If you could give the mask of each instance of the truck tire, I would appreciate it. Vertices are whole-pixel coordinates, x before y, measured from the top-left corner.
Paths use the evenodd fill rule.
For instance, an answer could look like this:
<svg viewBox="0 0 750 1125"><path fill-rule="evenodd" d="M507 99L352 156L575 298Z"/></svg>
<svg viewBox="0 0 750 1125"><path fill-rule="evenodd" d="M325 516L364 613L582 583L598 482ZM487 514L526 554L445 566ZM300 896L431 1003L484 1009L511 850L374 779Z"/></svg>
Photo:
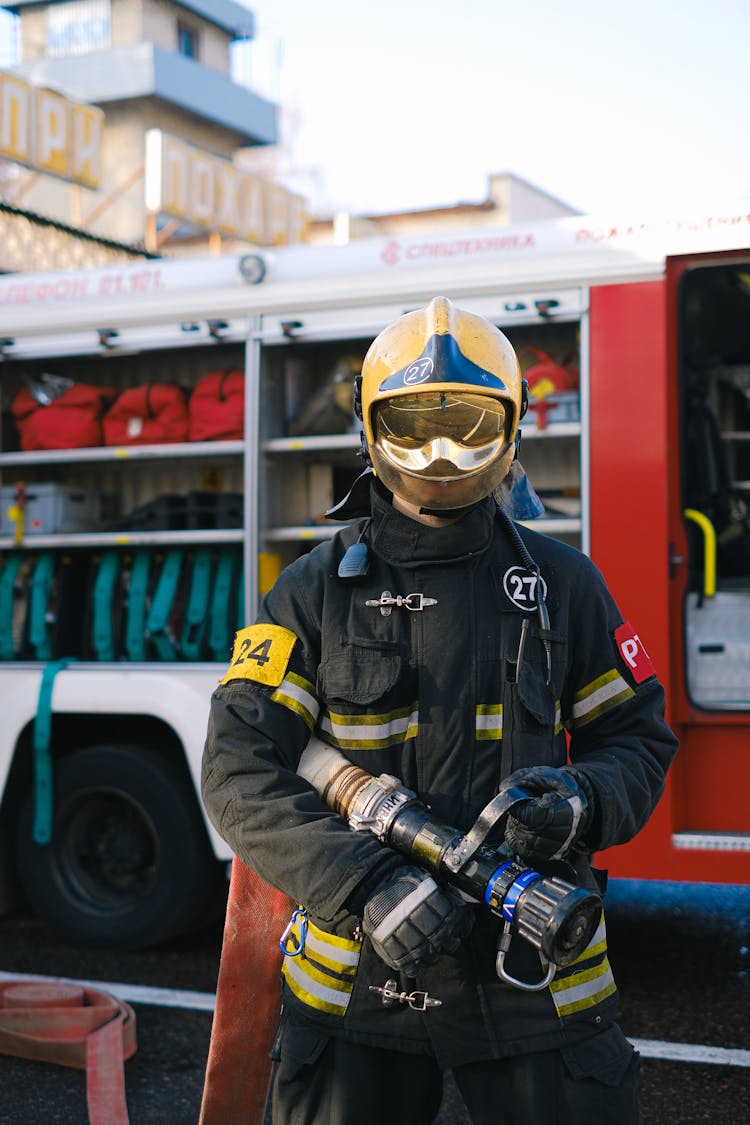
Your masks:
<svg viewBox="0 0 750 1125"><path fill-rule="evenodd" d="M34 792L27 794L19 821L18 868L19 880L38 918L62 941L77 946L133 950L153 945L188 929L215 896L219 867L211 852L194 791L183 771L151 751L135 745L111 744L80 749L54 762L54 798L51 843L40 845L33 840Z"/></svg>

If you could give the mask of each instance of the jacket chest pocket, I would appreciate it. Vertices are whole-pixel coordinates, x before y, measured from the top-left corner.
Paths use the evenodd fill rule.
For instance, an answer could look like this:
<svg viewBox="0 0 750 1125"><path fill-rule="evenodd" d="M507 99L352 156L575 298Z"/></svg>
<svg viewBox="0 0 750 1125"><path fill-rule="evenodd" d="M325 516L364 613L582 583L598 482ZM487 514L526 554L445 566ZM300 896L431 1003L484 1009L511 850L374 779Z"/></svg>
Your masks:
<svg viewBox="0 0 750 1125"><path fill-rule="evenodd" d="M414 693L414 679L407 661L394 643L354 642L343 643L335 650L324 653L318 672L318 694L322 706L319 724L328 741L347 751L369 751L399 746L416 734L418 705Z"/></svg>
<svg viewBox="0 0 750 1125"><path fill-rule="evenodd" d="M403 662L397 646L393 644L372 642L342 642L336 650L324 653L318 671L318 688L320 697L331 703L338 702L356 705L367 705L384 698L400 682Z"/></svg>

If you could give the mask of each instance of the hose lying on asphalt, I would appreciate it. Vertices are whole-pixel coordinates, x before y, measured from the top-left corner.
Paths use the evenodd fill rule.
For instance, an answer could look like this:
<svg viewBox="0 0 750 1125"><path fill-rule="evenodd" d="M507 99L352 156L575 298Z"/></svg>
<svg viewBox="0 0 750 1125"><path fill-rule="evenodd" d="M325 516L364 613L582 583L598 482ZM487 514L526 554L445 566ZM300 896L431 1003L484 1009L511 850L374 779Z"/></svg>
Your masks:
<svg viewBox="0 0 750 1125"><path fill-rule="evenodd" d="M88 1114L91 1125L128 1125L128 1117L125 1093L123 1062L136 1052L135 1015L131 1007L102 991L61 982L41 982L20 979L0 984L0 1053L86 1070Z"/></svg>

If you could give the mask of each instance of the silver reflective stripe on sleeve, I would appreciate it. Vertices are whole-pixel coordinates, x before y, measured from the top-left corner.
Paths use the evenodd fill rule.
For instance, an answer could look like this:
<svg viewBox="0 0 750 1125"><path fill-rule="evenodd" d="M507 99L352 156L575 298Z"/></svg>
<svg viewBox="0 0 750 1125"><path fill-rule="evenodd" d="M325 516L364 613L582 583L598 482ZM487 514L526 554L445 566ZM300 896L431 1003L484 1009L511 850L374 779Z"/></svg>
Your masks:
<svg viewBox="0 0 750 1125"><path fill-rule="evenodd" d="M313 685L303 678L291 672L287 672L285 678L276 690L271 695L272 700L286 707L301 717L309 728L313 729L319 713L320 707L314 692Z"/></svg>
<svg viewBox="0 0 750 1125"><path fill-rule="evenodd" d="M583 726L633 697L635 693L622 677L617 670L613 668L587 685L576 693L573 704L572 713L573 724L575 728Z"/></svg>
<svg viewBox="0 0 750 1125"><path fill-rule="evenodd" d="M361 943L326 933L308 920L304 948L299 956L283 958L282 973L289 988L301 1002L316 1010L342 1016L346 1013L351 997L360 956ZM296 921L293 930L299 942L301 938L300 924Z"/></svg>

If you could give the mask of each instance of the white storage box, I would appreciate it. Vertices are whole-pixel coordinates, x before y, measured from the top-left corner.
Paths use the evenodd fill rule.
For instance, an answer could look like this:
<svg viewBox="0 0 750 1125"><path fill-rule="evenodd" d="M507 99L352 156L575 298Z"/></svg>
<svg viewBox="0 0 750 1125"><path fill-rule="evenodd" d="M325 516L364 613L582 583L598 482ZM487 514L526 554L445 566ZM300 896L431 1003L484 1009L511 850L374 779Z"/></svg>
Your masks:
<svg viewBox="0 0 750 1125"><path fill-rule="evenodd" d="M575 423L580 421L580 401L578 392L562 392L558 394L550 395L548 400L551 407L548 417L549 423L564 423L571 422Z"/></svg>
<svg viewBox="0 0 750 1125"><path fill-rule="evenodd" d="M25 503L23 529L23 536L58 534L97 530L101 521L101 505L99 496L90 494L80 489L47 482L25 484ZM0 536L13 536L16 531L16 522L8 512L19 504L16 484L0 486Z"/></svg>
<svg viewBox="0 0 750 1125"><path fill-rule="evenodd" d="M529 404L529 419L534 421L538 428L542 429L552 423L576 423L580 421L580 401L578 391L551 394L539 400L530 397Z"/></svg>

